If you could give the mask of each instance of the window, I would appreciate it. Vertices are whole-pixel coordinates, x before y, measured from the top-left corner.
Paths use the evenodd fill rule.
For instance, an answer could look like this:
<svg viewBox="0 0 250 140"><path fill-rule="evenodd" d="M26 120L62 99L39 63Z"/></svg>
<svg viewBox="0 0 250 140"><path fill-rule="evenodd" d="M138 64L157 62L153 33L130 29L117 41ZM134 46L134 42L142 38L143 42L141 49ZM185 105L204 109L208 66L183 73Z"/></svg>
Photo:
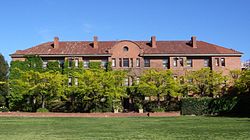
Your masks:
<svg viewBox="0 0 250 140"><path fill-rule="evenodd" d="M128 47L126 45L124 48L123 46L123 51L126 52L128 52Z"/></svg>
<svg viewBox="0 0 250 140"><path fill-rule="evenodd" d="M164 59L163 60L163 67L166 68L168 67L168 59L166 58Z"/></svg>
<svg viewBox="0 0 250 140"><path fill-rule="evenodd" d="M150 67L150 59L144 59L144 67Z"/></svg>
<svg viewBox="0 0 250 140"><path fill-rule="evenodd" d="M122 67L122 60L123 59L119 58L119 67Z"/></svg>
<svg viewBox="0 0 250 140"><path fill-rule="evenodd" d="M225 58L221 58L221 66L225 66Z"/></svg>
<svg viewBox="0 0 250 140"><path fill-rule="evenodd" d="M104 68L108 67L107 66L107 62L108 64L107 59L103 59L101 62L101 66Z"/></svg>
<svg viewBox="0 0 250 140"><path fill-rule="evenodd" d="M69 64L68 67L71 68L73 63L73 58L69 58L68 63Z"/></svg>
<svg viewBox="0 0 250 140"><path fill-rule="evenodd" d="M133 58L130 58L130 67L133 67Z"/></svg>
<svg viewBox="0 0 250 140"><path fill-rule="evenodd" d="M188 60L187 58L187 65L188 67L192 67L193 66L192 61L193 60L189 58Z"/></svg>
<svg viewBox="0 0 250 140"><path fill-rule="evenodd" d="M219 66L219 58L215 58L215 65L218 66Z"/></svg>
<svg viewBox="0 0 250 140"><path fill-rule="evenodd" d="M184 61L183 58L179 58L179 62L181 67L185 66L184 65Z"/></svg>
<svg viewBox="0 0 250 140"><path fill-rule="evenodd" d="M140 80L140 78L138 77L136 77L136 84L139 84Z"/></svg>
<svg viewBox="0 0 250 140"><path fill-rule="evenodd" d="M140 58L136 58L136 67L140 67Z"/></svg>
<svg viewBox="0 0 250 140"><path fill-rule="evenodd" d="M69 77L68 80L68 85L71 86L72 86L72 77Z"/></svg>
<svg viewBox="0 0 250 140"><path fill-rule="evenodd" d="M64 66L64 60L59 60L59 64L60 68L63 68Z"/></svg>
<svg viewBox="0 0 250 140"><path fill-rule="evenodd" d="M204 59L204 67L209 67L209 59Z"/></svg>
<svg viewBox="0 0 250 140"><path fill-rule="evenodd" d="M77 57L75 60L75 67L78 67L79 65L79 59Z"/></svg>
<svg viewBox="0 0 250 140"><path fill-rule="evenodd" d="M129 59L127 58L123 58L123 67L129 67Z"/></svg>
<svg viewBox="0 0 250 140"><path fill-rule="evenodd" d="M43 63L42 68L47 68L48 61L46 60L44 60Z"/></svg>
<svg viewBox="0 0 250 140"><path fill-rule="evenodd" d="M129 79L127 78L125 79L124 80L124 86L129 86Z"/></svg>
<svg viewBox="0 0 250 140"><path fill-rule="evenodd" d="M85 59L83 63L84 68L89 68L89 60Z"/></svg>
<svg viewBox="0 0 250 140"><path fill-rule="evenodd" d="M173 58L173 66L176 67L177 67L177 62L178 58Z"/></svg>
<svg viewBox="0 0 250 140"><path fill-rule="evenodd" d="M75 85L76 86L78 86L78 78L76 78L74 79Z"/></svg>
<svg viewBox="0 0 250 140"><path fill-rule="evenodd" d="M112 58L112 67L116 67L116 59L114 58Z"/></svg>

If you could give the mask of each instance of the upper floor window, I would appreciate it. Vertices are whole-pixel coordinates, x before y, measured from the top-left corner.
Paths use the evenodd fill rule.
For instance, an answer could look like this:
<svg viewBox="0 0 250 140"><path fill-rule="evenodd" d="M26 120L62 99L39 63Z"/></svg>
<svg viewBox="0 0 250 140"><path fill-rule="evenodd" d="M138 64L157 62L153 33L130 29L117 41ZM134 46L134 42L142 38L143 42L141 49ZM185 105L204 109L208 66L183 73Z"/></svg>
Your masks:
<svg viewBox="0 0 250 140"><path fill-rule="evenodd" d="M150 59L146 58L144 60L144 67L150 67Z"/></svg>
<svg viewBox="0 0 250 140"><path fill-rule="evenodd" d="M221 66L225 66L225 58L221 58Z"/></svg>
<svg viewBox="0 0 250 140"><path fill-rule="evenodd" d="M48 61L46 60L44 60L43 63L42 68L47 68Z"/></svg>
<svg viewBox="0 0 250 140"><path fill-rule="evenodd" d="M187 61L187 65L188 67L192 67L193 66L192 61L192 59L188 58Z"/></svg>
<svg viewBox="0 0 250 140"><path fill-rule="evenodd" d="M204 67L209 67L209 59L204 59Z"/></svg>
<svg viewBox="0 0 250 140"><path fill-rule="evenodd" d="M169 62L167 58L163 59L163 67L166 68L168 67L168 62Z"/></svg>
<svg viewBox="0 0 250 140"><path fill-rule="evenodd" d="M179 58L180 67L181 65L183 67L184 66L184 62L183 58Z"/></svg>
<svg viewBox="0 0 250 140"><path fill-rule="evenodd" d="M101 66L105 68L106 68L108 63L107 60L108 59L103 59L101 62Z"/></svg>
<svg viewBox="0 0 250 140"><path fill-rule="evenodd" d="M59 65L62 69L64 66L64 60L59 60Z"/></svg>
<svg viewBox="0 0 250 140"><path fill-rule="evenodd" d="M122 58L119 58L119 67L122 67Z"/></svg>
<svg viewBox="0 0 250 140"><path fill-rule="evenodd" d="M133 67L133 58L130 58L130 67Z"/></svg>
<svg viewBox="0 0 250 140"><path fill-rule="evenodd" d="M116 67L116 59L114 58L112 58L112 67Z"/></svg>
<svg viewBox="0 0 250 140"><path fill-rule="evenodd" d="M89 60L85 59L83 63L84 68L89 68Z"/></svg>
<svg viewBox="0 0 250 140"><path fill-rule="evenodd" d="M123 46L123 51L126 52L128 52L129 49L126 45L124 48Z"/></svg>
<svg viewBox="0 0 250 140"><path fill-rule="evenodd" d="M177 67L177 64L178 58L173 58L173 66L176 67Z"/></svg>
<svg viewBox="0 0 250 140"><path fill-rule="evenodd" d="M79 59L77 57L75 60L75 67L78 67L79 65Z"/></svg>
<svg viewBox="0 0 250 140"><path fill-rule="evenodd" d="M73 58L69 58L68 61L68 67L71 68L73 64Z"/></svg>
<svg viewBox="0 0 250 140"><path fill-rule="evenodd" d="M136 58L136 67L140 67L140 58Z"/></svg>
<svg viewBox="0 0 250 140"><path fill-rule="evenodd" d="M123 67L129 67L129 58L123 58Z"/></svg>
<svg viewBox="0 0 250 140"><path fill-rule="evenodd" d="M219 66L219 62L220 64L219 59L220 58L215 58L215 65L218 66Z"/></svg>

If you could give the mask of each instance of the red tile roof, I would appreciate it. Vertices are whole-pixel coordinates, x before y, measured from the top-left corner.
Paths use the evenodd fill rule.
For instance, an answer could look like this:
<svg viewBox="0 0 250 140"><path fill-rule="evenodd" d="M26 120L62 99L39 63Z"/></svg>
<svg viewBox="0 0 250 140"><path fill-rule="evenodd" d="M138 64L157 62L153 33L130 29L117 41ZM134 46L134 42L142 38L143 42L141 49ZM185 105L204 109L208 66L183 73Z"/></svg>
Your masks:
<svg viewBox="0 0 250 140"><path fill-rule="evenodd" d="M89 41L61 41L59 44L59 48L53 48L53 42L49 42L38 45L24 50L18 50L13 54L10 55L13 57L16 55L102 55L109 54L108 50L117 43L121 42L119 41L98 41L98 49L94 48L93 47L93 42ZM156 46L157 44L157 48L152 48L150 42L148 41L132 41L137 44L144 50L144 54L198 54L226 54L241 55L242 53L234 50L226 48L216 45L201 41L197 41L197 48L193 48L189 43L189 41L157 41Z"/></svg>

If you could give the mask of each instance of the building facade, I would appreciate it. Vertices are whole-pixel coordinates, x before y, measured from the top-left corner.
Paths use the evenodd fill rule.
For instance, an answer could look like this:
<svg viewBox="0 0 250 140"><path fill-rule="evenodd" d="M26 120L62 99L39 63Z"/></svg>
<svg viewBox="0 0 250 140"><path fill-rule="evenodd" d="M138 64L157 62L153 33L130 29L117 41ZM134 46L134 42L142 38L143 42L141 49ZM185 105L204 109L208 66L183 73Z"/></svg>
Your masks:
<svg viewBox="0 0 250 140"><path fill-rule="evenodd" d="M241 70L241 60L240 60L242 53L237 51L202 41L197 41L195 36L191 37L191 40L181 41L157 41L155 36L152 36L150 41L132 41L128 40L114 41L98 41L98 39L95 35L93 41L59 41L59 37L55 37L54 41L45 43L23 50L18 50L14 53L10 55L13 61L24 61L26 55L39 55L43 61L43 67L46 67L47 61L59 61L60 65L64 64L67 59L69 63L74 62L74 65L78 68L79 62L83 62L83 68L89 68L89 62L99 62L103 65L110 61L113 69L129 69L131 76L139 77L143 70L151 68L164 69L172 69L176 76L185 74L186 71L192 71L207 67L213 70L223 72L223 74L228 74L230 70Z"/></svg>

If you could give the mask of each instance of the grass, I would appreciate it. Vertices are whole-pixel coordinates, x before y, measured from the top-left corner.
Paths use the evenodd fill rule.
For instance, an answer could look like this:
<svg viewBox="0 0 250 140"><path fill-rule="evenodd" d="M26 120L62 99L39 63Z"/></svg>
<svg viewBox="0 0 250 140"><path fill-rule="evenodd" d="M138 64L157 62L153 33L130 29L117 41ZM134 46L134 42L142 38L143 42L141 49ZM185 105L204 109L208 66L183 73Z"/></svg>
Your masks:
<svg viewBox="0 0 250 140"><path fill-rule="evenodd" d="M234 118L212 117L201 117L184 116L180 117L167 117L163 118L151 117L139 117L117 118L43 118L21 117L0 117L0 139L13 140L13 139L24 140L37 140L44 139L48 140L71 139L79 140L86 139L135 139L150 140L154 139L158 140L163 139L202 139L250 139L250 118Z"/></svg>

